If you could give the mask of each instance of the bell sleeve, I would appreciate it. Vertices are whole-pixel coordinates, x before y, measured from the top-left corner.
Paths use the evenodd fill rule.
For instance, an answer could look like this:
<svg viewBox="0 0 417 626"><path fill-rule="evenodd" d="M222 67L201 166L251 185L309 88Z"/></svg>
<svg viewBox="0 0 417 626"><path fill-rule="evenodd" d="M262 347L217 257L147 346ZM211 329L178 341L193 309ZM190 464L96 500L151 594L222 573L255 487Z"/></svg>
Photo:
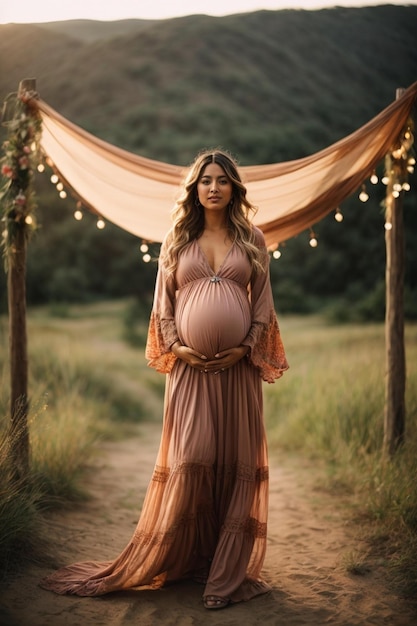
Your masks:
<svg viewBox="0 0 417 626"><path fill-rule="evenodd" d="M258 272L253 276L250 285L250 295L252 314L252 323L248 334L242 343L250 348L248 355L250 362L259 369L260 375L265 382L272 383L281 376L289 367L286 357L275 310L270 280L269 259L263 234L258 228L254 227L256 245L264 251L263 262L264 271Z"/></svg>
<svg viewBox="0 0 417 626"><path fill-rule="evenodd" d="M158 264L158 270L156 279L153 304L149 323L145 353L149 366L162 373L169 373L174 365L176 358L171 350L171 346L179 339L175 323L175 307L176 287L174 273L167 273L164 259L165 255L166 240L162 243Z"/></svg>

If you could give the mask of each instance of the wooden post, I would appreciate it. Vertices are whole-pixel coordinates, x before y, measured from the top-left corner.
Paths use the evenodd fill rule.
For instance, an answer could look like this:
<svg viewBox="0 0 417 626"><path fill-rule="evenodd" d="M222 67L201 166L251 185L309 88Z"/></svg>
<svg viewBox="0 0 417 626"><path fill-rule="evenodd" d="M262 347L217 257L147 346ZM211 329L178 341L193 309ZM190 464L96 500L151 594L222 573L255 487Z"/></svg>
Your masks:
<svg viewBox="0 0 417 626"><path fill-rule="evenodd" d="M396 159L390 156L392 172L390 174L386 194L386 229L385 237L386 247L386 304L385 327L386 351L386 376L384 422L384 450L389 456L393 455L404 439L405 431L405 388L406 374L404 332L404 283L405 261L405 244L403 214L403 190L395 198L393 194L395 179L395 173L401 174L402 159ZM402 94L404 89L397 89L396 96L397 100Z"/></svg>
<svg viewBox="0 0 417 626"><path fill-rule="evenodd" d="M8 300L10 365L11 387L10 409L11 413L10 438L10 450L14 479L24 479L28 475L30 451L28 421L28 366L27 343L26 314L26 258L27 254L26 227L24 221L16 221L15 226L13 244L8 251ZM36 81L32 79L22 80L19 86L18 96L26 92L36 91Z"/></svg>
<svg viewBox="0 0 417 626"><path fill-rule="evenodd" d="M11 386L10 411L11 411L10 448L13 465L13 473L16 478L22 478L27 475L29 468L29 444L28 417L28 368L27 345L26 316L26 238L24 229L19 227L16 232L14 249L8 254L8 296L10 364Z"/></svg>

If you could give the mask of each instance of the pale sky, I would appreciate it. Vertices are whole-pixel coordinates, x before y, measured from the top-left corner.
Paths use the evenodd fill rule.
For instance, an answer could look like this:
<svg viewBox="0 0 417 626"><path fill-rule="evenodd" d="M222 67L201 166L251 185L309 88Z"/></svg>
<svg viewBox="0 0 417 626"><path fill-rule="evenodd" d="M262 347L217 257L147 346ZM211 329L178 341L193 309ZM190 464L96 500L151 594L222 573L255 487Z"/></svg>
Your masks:
<svg viewBox="0 0 417 626"><path fill-rule="evenodd" d="M142 19L162 19L194 14L205 14L215 16L221 16L239 13L251 12L262 9L277 10L287 8L296 9L300 8L313 10L326 7L339 6L351 7L356 6L367 6L385 4L412 5L417 4L417 0L296 0L292 2L284 0L128 0L18 0L1 0L0 11L0 23L31 23L75 19L114 20L135 18Z"/></svg>

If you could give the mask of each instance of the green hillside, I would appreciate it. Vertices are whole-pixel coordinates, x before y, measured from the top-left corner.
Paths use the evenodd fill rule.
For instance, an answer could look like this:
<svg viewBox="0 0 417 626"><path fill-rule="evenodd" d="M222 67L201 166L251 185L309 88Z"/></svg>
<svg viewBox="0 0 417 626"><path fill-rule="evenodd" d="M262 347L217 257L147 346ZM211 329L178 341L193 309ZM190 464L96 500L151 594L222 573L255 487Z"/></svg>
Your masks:
<svg viewBox="0 0 417 626"><path fill-rule="evenodd" d="M105 34L102 23L87 22L90 33L95 23L100 37L91 42L79 37L81 30L77 22L68 22L67 33L62 23L42 25L7 25L0 27L0 55L2 59L0 95L14 90L22 77L37 76L40 96L69 118L108 140L153 157L181 164L188 162L201 145L222 143L238 154L243 163L268 162L302 156L341 137L365 122L393 99L397 86L407 86L417 79L417 47L415 43L417 7L382 6L362 9L336 9L317 11L265 11L224 17L192 16L155 22L127 21L124 35L119 22Z"/></svg>
<svg viewBox="0 0 417 626"><path fill-rule="evenodd" d="M84 42L90 42L124 36L133 33L137 33L141 30L149 27L156 20L143 20L137 19L113 21L98 21L82 19L58 22L42 23L42 28L49 29L51 32L60 33L65 36L69 36Z"/></svg>
<svg viewBox="0 0 417 626"><path fill-rule="evenodd" d="M201 15L158 21L137 20L111 23L78 21L41 25L0 25L0 98L17 89L20 79L35 76L41 97L65 116L104 139L145 156L184 165L203 147L222 145L237 155L241 164L269 163L298 158L319 150L360 127L394 99L396 87L407 87L417 79L417 6L387 6L353 9L262 11L218 18ZM312 253L302 236L287 244L284 256L273 269L275 279L286 287L282 307L311 308L315 303L343 296L360 299L374 292L377 300L384 274L384 245L380 203L384 189L378 190L364 212L355 199L347 202L342 227L329 218L317 227L321 245ZM416 195L407 199L406 217L408 233L408 287L417 289ZM45 227L32 246L45 245L51 231ZM42 201L41 217L44 222L52 208ZM93 269L80 268L80 273L88 277ZM124 240L129 252L132 239ZM120 237L116 228L111 239ZM100 247L99 235L94 245Z"/></svg>

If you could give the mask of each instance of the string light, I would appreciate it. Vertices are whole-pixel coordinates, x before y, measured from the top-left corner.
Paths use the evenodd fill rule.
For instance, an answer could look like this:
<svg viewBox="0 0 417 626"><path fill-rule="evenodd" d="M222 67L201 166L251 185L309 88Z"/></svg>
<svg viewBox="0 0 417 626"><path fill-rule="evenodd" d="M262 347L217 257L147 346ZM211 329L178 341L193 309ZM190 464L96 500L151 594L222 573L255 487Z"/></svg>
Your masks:
<svg viewBox="0 0 417 626"><path fill-rule="evenodd" d="M146 263L150 262L151 258L151 255L148 253L147 253L143 255L143 261Z"/></svg>
<svg viewBox="0 0 417 626"><path fill-rule="evenodd" d="M67 193L64 188L64 184L56 173L53 173L50 178L51 183L55 185L61 199L67 199ZM80 221L83 219L82 202L78 201L76 205L76 209L73 214L74 220ZM106 224L103 218L99 217L96 223L96 227L100 230L105 228ZM53 161L47 155L44 160L45 162L50 168L54 167ZM44 163L39 163L37 166L37 171L41 173L45 171L45 167ZM148 252L148 246L144 242L141 247L141 252ZM148 263L151 259L150 254L145 254L143 258L144 262ZM29 215L25 220L27 224L32 224L32 219Z"/></svg>
<svg viewBox="0 0 417 626"><path fill-rule="evenodd" d="M389 177L385 175L386 176L382 177L381 181L384 185L388 185L389 179Z"/></svg>
<svg viewBox="0 0 417 626"><path fill-rule="evenodd" d="M400 146L392 151L392 154L393 158L398 160L398 159L402 158L403 154L404 154L404 150L403 146Z"/></svg>
<svg viewBox="0 0 417 626"><path fill-rule="evenodd" d="M148 245L144 242L143 242L140 247L140 251L143 253L147 253L149 249Z"/></svg>
<svg viewBox="0 0 417 626"><path fill-rule="evenodd" d="M400 197L401 193L410 190L410 185L408 181L408 174L412 174L414 171L415 160L414 156L409 156L409 151L412 147L414 138L409 125L402 133L393 149L387 154L385 162L385 177L391 197L394 200ZM393 226L388 218L384 228L389 231Z"/></svg>
<svg viewBox="0 0 417 626"><path fill-rule="evenodd" d="M402 141L402 147L406 158L406 153L409 151L412 146L414 141L414 137L409 127L404 133L404 137Z"/></svg>
<svg viewBox="0 0 417 626"><path fill-rule="evenodd" d="M279 245L280 244L276 242L274 243L269 245L268 247L268 251L271 252L273 258L276 260L280 258L282 254L280 250L278 249Z"/></svg>
<svg viewBox="0 0 417 626"><path fill-rule="evenodd" d="M392 194L394 198L398 198L400 195L401 190L402 192L402 184L400 183L394 183L393 185L393 189Z"/></svg>
<svg viewBox="0 0 417 626"><path fill-rule="evenodd" d="M388 222L385 222L384 226L385 230L390 231L392 228L392 223L387 221Z"/></svg>
<svg viewBox="0 0 417 626"><path fill-rule="evenodd" d="M33 223L33 217L31 215L27 215L25 218L25 223L28 225L32 225Z"/></svg>
<svg viewBox="0 0 417 626"><path fill-rule="evenodd" d="M376 171L374 170L371 175L370 180L371 184L376 185L378 182L378 176L376 175Z"/></svg>
<svg viewBox="0 0 417 626"><path fill-rule="evenodd" d="M359 195L359 199L363 202L367 202L369 198L369 196L366 190L366 188L365 184L362 184L362 188L360 193Z"/></svg>
<svg viewBox="0 0 417 626"><path fill-rule="evenodd" d="M334 218L338 223L342 222L344 218L343 219L343 215L341 212L339 206L337 209L336 207Z"/></svg>
<svg viewBox="0 0 417 626"><path fill-rule="evenodd" d="M314 248L318 246L318 241L313 231L311 231L310 234L310 238L309 242L310 246Z"/></svg>

